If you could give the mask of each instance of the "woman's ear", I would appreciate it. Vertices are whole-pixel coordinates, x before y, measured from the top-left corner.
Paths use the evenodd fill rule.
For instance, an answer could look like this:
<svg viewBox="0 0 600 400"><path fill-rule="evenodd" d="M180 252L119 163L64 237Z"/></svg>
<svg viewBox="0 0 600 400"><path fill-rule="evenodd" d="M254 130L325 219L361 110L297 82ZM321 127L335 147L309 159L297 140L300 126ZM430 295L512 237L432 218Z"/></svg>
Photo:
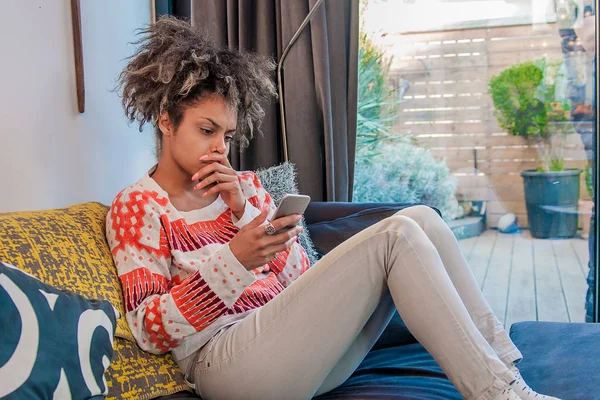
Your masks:
<svg viewBox="0 0 600 400"><path fill-rule="evenodd" d="M167 111L162 111L158 119L158 124L159 128L163 135L164 136L170 136L173 132L173 125L171 120Z"/></svg>

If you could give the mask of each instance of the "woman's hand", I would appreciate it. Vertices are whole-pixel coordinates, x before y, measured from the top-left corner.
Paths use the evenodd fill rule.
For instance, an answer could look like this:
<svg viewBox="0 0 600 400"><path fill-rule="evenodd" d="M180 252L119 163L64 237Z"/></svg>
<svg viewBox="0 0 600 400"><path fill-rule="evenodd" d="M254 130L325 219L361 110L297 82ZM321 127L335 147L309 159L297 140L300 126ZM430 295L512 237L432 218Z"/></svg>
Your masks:
<svg viewBox="0 0 600 400"><path fill-rule="evenodd" d="M199 160L204 162L213 161L212 163L202 168L191 177L193 181L200 179L200 182L194 186L194 190L204 188L211 184L215 184L202 195L205 196L220 193L221 197L238 219L243 216L246 200L242 192L238 177L236 172L231 166L226 156L222 154L213 153L208 155L202 156Z"/></svg>
<svg viewBox="0 0 600 400"><path fill-rule="evenodd" d="M231 251L241 264L248 270L252 270L269 262L274 258L277 253L287 250L296 241L296 237L303 229L298 226L294 227L282 233L278 233L271 235L267 235L264 222L265 222L268 212L266 208L262 210L261 214L246 225L237 233L229 243ZM288 226L296 224L301 218L299 214L295 214L276 219L271 222L276 231Z"/></svg>

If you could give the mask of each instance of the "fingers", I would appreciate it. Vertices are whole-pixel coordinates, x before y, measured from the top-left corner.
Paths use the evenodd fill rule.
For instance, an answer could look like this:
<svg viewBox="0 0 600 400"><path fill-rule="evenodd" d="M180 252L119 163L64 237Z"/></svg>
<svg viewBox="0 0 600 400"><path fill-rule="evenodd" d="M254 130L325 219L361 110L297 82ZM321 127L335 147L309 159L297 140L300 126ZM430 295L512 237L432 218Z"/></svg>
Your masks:
<svg viewBox="0 0 600 400"><path fill-rule="evenodd" d="M223 155L223 159L222 164L228 168L233 169L233 168L230 163L228 158L226 157L228 156Z"/></svg>
<svg viewBox="0 0 600 400"><path fill-rule="evenodd" d="M220 172L220 173L233 176L237 178L237 174L232 168L219 163L220 162L214 162L202 168L193 175L191 179L194 180L200 179L214 172Z"/></svg>
<svg viewBox="0 0 600 400"><path fill-rule="evenodd" d="M236 189L238 184L236 179L236 181L227 182L221 183L219 183L212 187L204 193L202 195L203 197L211 195L217 193L225 191L231 191Z"/></svg>
<svg viewBox="0 0 600 400"><path fill-rule="evenodd" d="M285 216L277 219L271 222L273 226L276 230L279 230L287 226L295 225L301 220L302 216L298 214L290 214L292 215Z"/></svg>
<svg viewBox="0 0 600 400"><path fill-rule="evenodd" d="M304 228L297 226L292 228L287 231L273 235L267 235L265 231L265 227L264 223L268 214L268 208L264 207L259 215L241 229L240 232L251 230L251 232L247 232L251 236L246 238L254 243L254 253L256 257L256 261L260 263L266 264L270 262L276 257L278 253L288 250L297 240L297 236Z"/></svg>
<svg viewBox="0 0 600 400"><path fill-rule="evenodd" d="M267 217L268 213L268 209L266 207L262 209L260 214L242 228L242 230L249 230L257 228L262 225L265 221Z"/></svg>
<svg viewBox="0 0 600 400"><path fill-rule="evenodd" d="M267 237L266 242L266 246L264 247L271 246L276 246L286 242L290 240L295 240L296 236L301 232L302 232L303 228L299 226L297 226L284 232L273 235Z"/></svg>
<svg viewBox="0 0 600 400"><path fill-rule="evenodd" d="M194 186L194 191L207 186L213 183L221 183L232 182L237 183L238 181L237 175L230 175L219 172L215 172L204 179Z"/></svg>
<svg viewBox="0 0 600 400"><path fill-rule="evenodd" d="M288 250L297 240L295 236L283 242L269 246L263 251L267 254L266 259L270 262L279 253Z"/></svg>
<svg viewBox="0 0 600 400"><path fill-rule="evenodd" d="M212 153L201 156L199 160L204 162L211 161L215 161L223 164L224 166L231 167L226 155L217 153Z"/></svg>

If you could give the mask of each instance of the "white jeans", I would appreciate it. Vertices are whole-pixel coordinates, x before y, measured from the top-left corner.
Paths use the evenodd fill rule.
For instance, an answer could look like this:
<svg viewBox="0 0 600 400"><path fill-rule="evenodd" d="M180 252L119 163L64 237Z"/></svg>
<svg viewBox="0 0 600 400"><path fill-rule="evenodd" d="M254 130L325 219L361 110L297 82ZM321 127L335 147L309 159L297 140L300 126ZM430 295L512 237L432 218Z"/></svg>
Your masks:
<svg viewBox="0 0 600 400"><path fill-rule="evenodd" d="M331 390L342 384L359 365L387 325L396 307L409 330L434 358L463 397L467 399L493 399L515 378L506 366L522 357L484 298L452 232L435 211L425 206L415 206L403 210L357 234L334 249L274 299L238 323L221 332L196 353L179 363L190 381L195 383L196 391L205 399L308 399Z"/></svg>

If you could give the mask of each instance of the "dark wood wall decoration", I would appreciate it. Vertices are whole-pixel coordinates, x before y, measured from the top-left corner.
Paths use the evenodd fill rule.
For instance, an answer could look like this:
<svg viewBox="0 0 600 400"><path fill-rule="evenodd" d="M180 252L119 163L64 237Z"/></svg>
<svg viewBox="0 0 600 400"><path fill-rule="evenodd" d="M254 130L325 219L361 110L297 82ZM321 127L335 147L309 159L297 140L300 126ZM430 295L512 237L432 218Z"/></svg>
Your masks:
<svg viewBox="0 0 600 400"><path fill-rule="evenodd" d="M76 88L78 109L81 114L85 111L85 96L84 71L82 41L81 23L80 0L71 0L71 10L73 31L75 64L76 82Z"/></svg>

